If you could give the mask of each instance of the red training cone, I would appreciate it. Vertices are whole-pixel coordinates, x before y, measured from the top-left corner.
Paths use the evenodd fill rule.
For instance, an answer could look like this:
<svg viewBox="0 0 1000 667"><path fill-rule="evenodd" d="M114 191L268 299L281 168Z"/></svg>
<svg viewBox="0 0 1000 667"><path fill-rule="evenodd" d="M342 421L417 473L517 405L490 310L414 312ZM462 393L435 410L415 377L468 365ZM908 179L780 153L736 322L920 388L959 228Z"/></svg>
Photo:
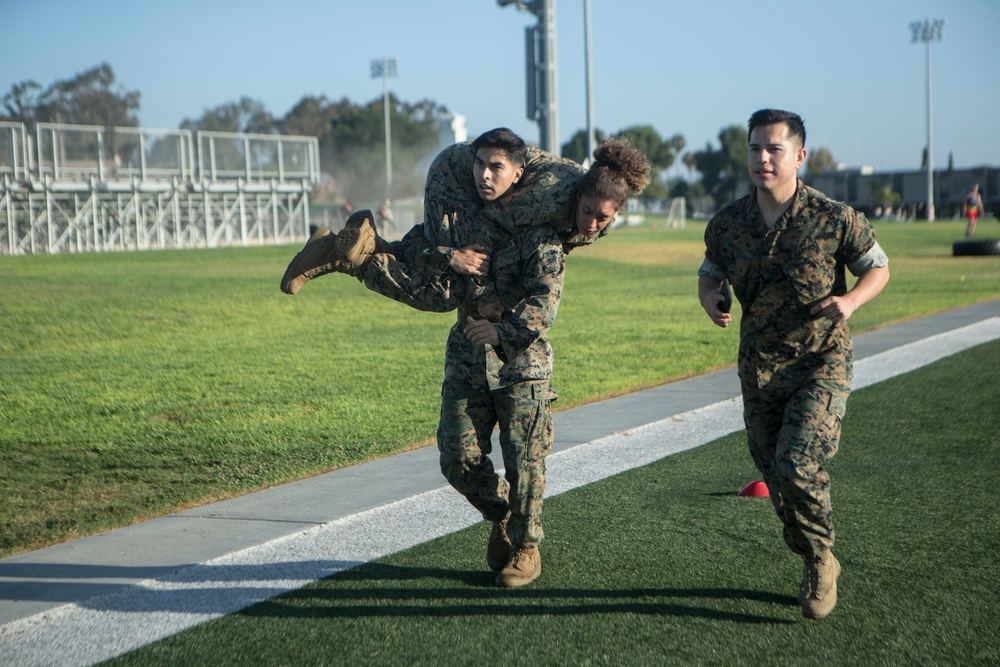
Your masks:
<svg viewBox="0 0 1000 667"><path fill-rule="evenodd" d="M769 491L766 485L763 481L754 481L750 483L738 493L738 496L745 497L769 497Z"/></svg>

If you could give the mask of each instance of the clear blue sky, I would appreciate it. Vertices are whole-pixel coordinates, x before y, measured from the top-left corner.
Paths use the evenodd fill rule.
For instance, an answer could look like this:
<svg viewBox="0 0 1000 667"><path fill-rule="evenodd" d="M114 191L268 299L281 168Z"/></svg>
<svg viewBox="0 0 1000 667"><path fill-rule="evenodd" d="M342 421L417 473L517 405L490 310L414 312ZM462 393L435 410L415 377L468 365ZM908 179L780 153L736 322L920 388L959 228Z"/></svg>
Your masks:
<svg viewBox="0 0 1000 667"><path fill-rule="evenodd" d="M951 152L958 167L1000 163L1000 0L689 0L591 0L595 125L608 134L638 123L651 125L665 137L682 133L690 150L716 144L721 127L745 123L751 111L768 106L796 111L806 119L808 148L827 147L838 161L851 166L870 165L881 171L918 168L926 136L925 46L911 41L910 22L926 17L947 19L943 40L932 45L934 165L944 167ZM536 17L489 0L201 0L143 1L13 0L3 4L3 37L0 41L0 94L16 82L33 79L45 87L107 60L123 87L141 92L141 125L175 129L184 118L198 118L206 109L247 96L261 101L273 115L282 116L306 94L366 103L382 94L381 80L370 77L370 61L385 56L399 60L399 77L391 80L391 91L406 102L430 99L466 117L470 136L502 124L537 142L537 124L525 118L523 29ZM561 143L586 125L583 0L556 0Z"/></svg>

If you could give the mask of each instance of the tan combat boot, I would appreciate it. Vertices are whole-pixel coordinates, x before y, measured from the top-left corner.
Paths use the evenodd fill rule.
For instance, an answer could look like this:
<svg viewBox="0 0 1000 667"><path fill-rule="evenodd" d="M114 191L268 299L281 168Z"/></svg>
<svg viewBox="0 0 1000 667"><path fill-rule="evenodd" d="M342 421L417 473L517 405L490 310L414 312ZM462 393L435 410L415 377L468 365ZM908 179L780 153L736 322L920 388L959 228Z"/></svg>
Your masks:
<svg viewBox="0 0 1000 667"><path fill-rule="evenodd" d="M497 571L502 570L510 560L511 554L511 544L506 532L509 515L501 521L494 522L487 548L487 563L490 569Z"/></svg>
<svg viewBox="0 0 1000 667"><path fill-rule="evenodd" d="M281 282L281 291L287 294L293 295L297 293L305 283L312 279L336 270L333 265L338 261L336 253L336 244L337 236L329 229L321 226L310 238L302 249L296 255L288 265Z"/></svg>
<svg viewBox="0 0 1000 667"><path fill-rule="evenodd" d="M294 296L308 280L333 272L345 273L363 281L366 269L375 252L392 252L392 245L377 236L370 210L362 210L351 215L340 233L336 234L326 227L318 229L288 266L281 282L281 291Z"/></svg>
<svg viewBox="0 0 1000 667"><path fill-rule="evenodd" d="M839 562L831 551L826 551L817 557L804 559L804 571L799 600L804 617L817 620L825 618L835 608L837 600L837 579L840 575L841 569Z"/></svg>
<svg viewBox="0 0 1000 667"><path fill-rule="evenodd" d="M520 547L514 550L509 563L499 573L496 580L497 585L503 587L519 587L527 585L539 577L541 573L541 560L538 546L524 548Z"/></svg>
<svg viewBox="0 0 1000 667"><path fill-rule="evenodd" d="M372 255L380 251L384 252L387 245L385 241L378 236L372 212L367 209L353 212L346 222L344 228L337 234L337 252L340 259L355 265L359 265Z"/></svg>

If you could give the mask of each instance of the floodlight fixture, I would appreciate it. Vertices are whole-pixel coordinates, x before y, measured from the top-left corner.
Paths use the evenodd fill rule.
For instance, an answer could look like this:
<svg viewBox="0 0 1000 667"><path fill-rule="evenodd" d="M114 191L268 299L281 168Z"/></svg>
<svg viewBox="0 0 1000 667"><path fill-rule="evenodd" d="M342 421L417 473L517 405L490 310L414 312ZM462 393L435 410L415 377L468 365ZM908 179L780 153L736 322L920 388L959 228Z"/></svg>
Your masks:
<svg viewBox="0 0 1000 667"><path fill-rule="evenodd" d="M398 64L396 58L383 58L371 61L371 78L382 78L383 82L385 138L386 169L385 199L391 200L392 176L391 137L390 114L390 97L388 83L388 78L398 76Z"/></svg>
<svg viewBox="0 0 1000 667"><path fill-rule="evenodd" d="M926 43L926 90L927 124L926 164L927 174L927 220L932 223L935 219L933 172L932 127L931 43L943 39L943 31L946 21L942 19L934 19L926 18L922 21L914 21L909 24L912 32L911 43L922 42Z"/></svg>

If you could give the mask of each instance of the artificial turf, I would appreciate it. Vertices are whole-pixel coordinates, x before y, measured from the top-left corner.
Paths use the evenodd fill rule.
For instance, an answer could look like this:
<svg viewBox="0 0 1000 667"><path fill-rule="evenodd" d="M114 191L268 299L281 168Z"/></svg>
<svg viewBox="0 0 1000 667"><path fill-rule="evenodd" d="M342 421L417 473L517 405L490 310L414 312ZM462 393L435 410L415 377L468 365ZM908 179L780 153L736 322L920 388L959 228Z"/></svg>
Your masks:
<svg viewBox="0 0 1000 667"><path fill-rule="evenodd" d="M476 665L499 664L566 665L987 665L1000 664L1000 573L996 519L1000 421L1000 342L992 342L856 392L849 401L840 451L831 463L838 557L843 565L838 609L823 622L803 620L795 599L802 564L782 544L779 525L768 500L736 497L736 492L756 476L740 433L546 500L542 578L522 590L498 590L483 562L488 525L481 524L362 566L155 643L107 663L115 665Z"/></svg>

